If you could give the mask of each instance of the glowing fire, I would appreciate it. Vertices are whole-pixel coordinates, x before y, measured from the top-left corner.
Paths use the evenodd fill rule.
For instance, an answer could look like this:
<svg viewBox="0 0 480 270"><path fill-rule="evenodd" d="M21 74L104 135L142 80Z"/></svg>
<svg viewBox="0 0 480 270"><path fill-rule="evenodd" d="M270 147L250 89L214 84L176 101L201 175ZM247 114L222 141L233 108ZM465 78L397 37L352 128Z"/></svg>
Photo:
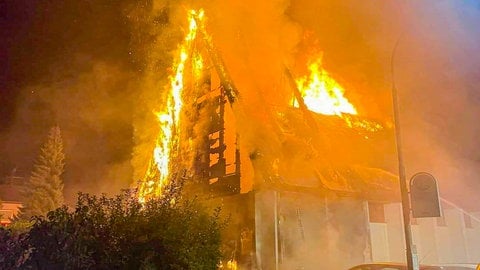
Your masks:
<svg viewBox="0 0 480 270"><path fill-rule="evenodd" d="M311 63L308 68L310 72L309 76L304 76L296 80L296 84L302 95L306 106L312 111L322 114L331 115L336 115L340 116L344 113L353 114L357 114L357 112L353 105L343 96L344 90L321 66L321 60L319 57L315 62ZM294 106L298 108L298 102L294 99Z"/></svg>
<svg viewBox="0 0 480 270"><path fill-rule="evenodd" d="M320 56L313 61L310 62L308 67L310 74L299 78L295 80L297 86L303 98L303 100L307 108L311 111L326 115L336 115L342 118L349 127L365 129L372 132L384 128L379 124L371 121L358 119L353 116L358 114L356 109L344 95L345 89L338 83L322 68ZM299 107L298 101L293 97L292 102L294 107Z"/></svg>
<svg viewBox="0 0 480 270"><path fill-rule="evenodd" d="M218 269L235 270L239 270L237 262L235 259L231 259L225 263L227 264L225 266L222 261L219 262Z"/></svg>
<svg viewBox="0 0 480 270"><path fill-rule="evenodd" d="M189 29L182 43L179 47L177 57L173 64L174 73L169 77L170 85L170 91L168 94L165 106L163 109L156 113L160 126L160 132L157 138L156 146L153 152L153 160L150 165L143 180L140 184L138 190L138 197L140 202L145 202L147 199L160 196L167 182L170 173L172 157L176 154L178 146L179 131L179 121L183 103L182 98L182 94L184 87L184 73L187 61L190 55L192 44L196 37L198 28L196 19L203 20L203 10L197 11L191 9L188 13ZM194 60L195 70L202 66L201 57L196 57Z"/></svg>

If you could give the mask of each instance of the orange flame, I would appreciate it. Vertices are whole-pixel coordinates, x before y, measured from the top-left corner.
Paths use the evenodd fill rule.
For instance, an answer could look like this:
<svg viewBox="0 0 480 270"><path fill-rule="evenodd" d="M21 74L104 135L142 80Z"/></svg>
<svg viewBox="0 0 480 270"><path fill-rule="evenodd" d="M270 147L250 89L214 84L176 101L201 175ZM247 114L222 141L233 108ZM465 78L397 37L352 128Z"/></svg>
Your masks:
<svg viewBox="0 0 480 270"><path fill-rule="evenodd" d="M353 116L358 114L356 109L344 95L345 91L343 87L329 75L327 71L322 68L321 63L321 57L317 57L314 61L310 61L308 68L310 72L310 75L301 77L295 80L297 86L303 98L305 104L309 110L315 112L326 115L335 115L341 117L349 127L362 129L373 132L384 128L381 125L372 121L356 119L357 118ZM292 101L293 107L299 107L298 101L293 97Z"/></svg>
<svg viewBox="0 0 480 270"><path fill-rule="evenodd" d="M174 73L169 77L170 83L170 89L165 106L162 110L156 113L160 126L160 133L157 139L155 148L153 152L153 162L147 170L146 174L138 189L138 198L140 202L144 202L148 199L160 196L164 188L167 183L171 168L171 161L177 149L178 145L179 131L180 133L179 124L180 114L183 106L182 95L184 88L184 73L187 61L190 55L192 44L196 37L198 28L196 20L193 18L203 19L203 10L197 11L191 9L188 13L189 28L188 32L178 50L177 58L173 64ZM201 58L197 57L194 61L195 69L202 68Z"/></svg>
<svg viewBox="0 0 480 270"><path fill-rule="evenodd" d="M317 58L313 63L310 63L308 68L310 72L309 76L304 76L296 80L297 86L302 95L305 104L310 110L321 114L330 115L336 115L340 116L344 113L353 114L358 114L355 108L343 95L345 91L342 86L337 83L321 66L321 58ZM298 108L298 102L294 100L294 106Z"/></svg>

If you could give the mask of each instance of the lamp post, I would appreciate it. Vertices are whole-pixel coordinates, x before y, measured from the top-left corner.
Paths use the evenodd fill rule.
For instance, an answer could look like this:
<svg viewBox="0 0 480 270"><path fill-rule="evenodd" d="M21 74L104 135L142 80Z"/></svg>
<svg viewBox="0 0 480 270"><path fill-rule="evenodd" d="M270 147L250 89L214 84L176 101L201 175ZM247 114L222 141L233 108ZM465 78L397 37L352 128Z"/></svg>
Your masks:
<svg viewBox="0 0 480 270"><path fill-rule="evenodd" d="M415 269L414 267L411 229L410 222L410 203L406 180L404 162L403 157L401 133L401 128L399 116L399 106L397 90L395 86L394 75L394 59L395 55L400 39L400 37L396 42L392 53L391 62L392 86L393 113L394 119L395 138L397 151L398 163L399 177L399 181L401 196L404 228L406 251L407 266L408 270L418 270L418 261Z"/></svg>

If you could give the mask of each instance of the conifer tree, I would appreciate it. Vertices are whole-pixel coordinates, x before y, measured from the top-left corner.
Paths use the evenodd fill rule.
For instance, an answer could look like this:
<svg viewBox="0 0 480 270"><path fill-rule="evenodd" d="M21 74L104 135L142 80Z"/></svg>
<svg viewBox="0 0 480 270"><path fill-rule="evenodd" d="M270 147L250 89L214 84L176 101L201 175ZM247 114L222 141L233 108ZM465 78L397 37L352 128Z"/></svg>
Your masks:
<svg viewBox="0 0 480 270"><path fill-rule="evenodd" d="M21 210L19 217L22 219L28 219L33 216L45 215L50 211L62 206L64 201L63 192L64 185L61 177L64 171L65 159L63 148L63 143L60 129L57 125L51 128L46 141L41 148L39 156L35 164L24 190L24 205Z"/></svg>

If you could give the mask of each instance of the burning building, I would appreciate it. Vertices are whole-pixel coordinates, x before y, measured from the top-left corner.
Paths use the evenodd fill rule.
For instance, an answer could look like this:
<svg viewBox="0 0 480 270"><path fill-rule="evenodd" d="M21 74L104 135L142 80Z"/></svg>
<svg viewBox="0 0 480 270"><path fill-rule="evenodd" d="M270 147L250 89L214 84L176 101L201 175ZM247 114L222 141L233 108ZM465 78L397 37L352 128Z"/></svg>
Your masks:
<svg viewBox="0 0 480 270"><path fill-rule="evenodd" d="M166 89L155 113L159 128L153 151L146 154L151 158L147 166L137 166L142 175L137 174L140 201L160 195L168 182L182 177L188 183L188 192L205 199L208 204L222 207L224 213L230 216L229 229L224 232L224 251L228 261L223 267L246 269L319 269L345 269L352 265L375 260L404 260L400 213L398 206L400 199L397 176L393 173L397 168L394 136L391 124L362 116L346 90L322 65L322 55L314 51L307 53L302 64L293 65L291 60L275 60L268 66L257 66L259 74L240 84L234 78L250 78L249 68L239 66L233 75L229 71L228 58L217 50L213 37L209 35L203 10L188 12L188 26L175 54ZM443 241L444 229L431 228L431 220L414 228L414 237L427 263L452 262L461 257L442 259L442 251L432 243ZM427 241L415 235L418 230L439 231ZM270 87L268 97L258 94L263 87ZM475 244L464 242L465 246L469 245L475 249ZM456 217L454 224L461 222Z"/></svg>
<svg viewBox="0 0 480 270"><path fill-rule="evenodd" d="M210 204L219 205L231 216L230 229L224 234L225 250L230 264L224 267L246 269L344 269L352 265L372 260L372 252L370 228L371 214L376 206L400 202L397 177L390 172L395 171L394 138L391 126L359 116L356 108L344 95L345 89L321 66L321 55L310 55L306 75L298 76L284 62L279 69L278 91L290 93L290 98L281 102L264 101L262 106L253 109L245 105L249 101L236 86L223 60L206 28L203 10L190 10L188 14L188 29L175 57L163 108L155 112L160 126L159 133L145 174L138 185L139 200L144 201L161 194L173 175L186 179L191 191L203 198Z"/></svg>
<svg viewBox="0 0 480 270"><path fill-rule="evenodd" d="M470 210L478 210L478 163L479 67L479 9L476 1L312 1L308 0L236 1L171 1L167 0L73 1L12 1L3 8L4 35L2 64L6 69L1 98L8 112L4 120L1 149L5 171L14 165L27 170L32 163L32 154L46 125L60 124L65 130L69 160L65 180L66 198L73 198L77 191L113 193L130 179L130 168L142 201L159 195L169 180L180 177L191 183L193 192L215 205L223 205L224 213L233 213L225 243L230 257L241 265L248 262L260 268L310 268L319 264L335 268L370 260L403 260L401 221L395 172L397 168L392 127L389 123L391 70L395 66L405 128L405 151L407 175L426 170L438 177L441 193ZM416 247L426 262L480 261L479 233L475 218L444 206L446 220L424 219L413 225L413 237L426 242ZM4 208L3 217L13 215L5 201L21 201L0 194ZM204 7L206 13L184 10L193 7ZM391 54L395 43L398 47L395 64ZM443 224L454 224L455 233L449 232Z"/></svg>

